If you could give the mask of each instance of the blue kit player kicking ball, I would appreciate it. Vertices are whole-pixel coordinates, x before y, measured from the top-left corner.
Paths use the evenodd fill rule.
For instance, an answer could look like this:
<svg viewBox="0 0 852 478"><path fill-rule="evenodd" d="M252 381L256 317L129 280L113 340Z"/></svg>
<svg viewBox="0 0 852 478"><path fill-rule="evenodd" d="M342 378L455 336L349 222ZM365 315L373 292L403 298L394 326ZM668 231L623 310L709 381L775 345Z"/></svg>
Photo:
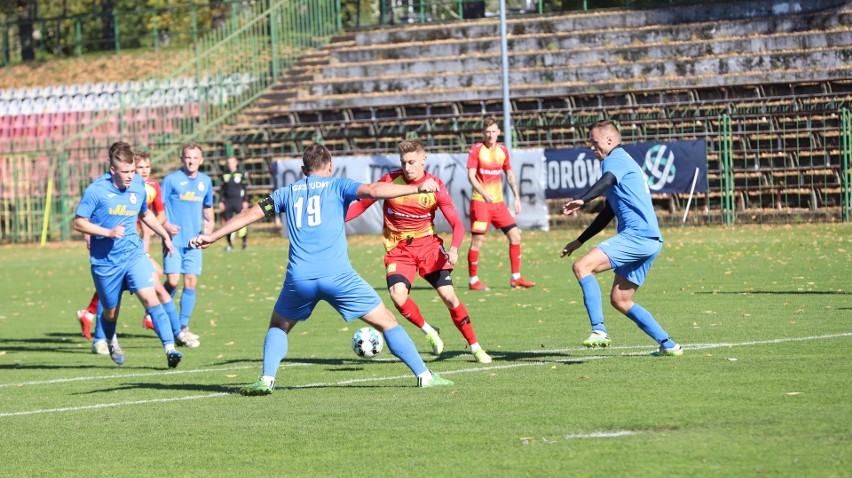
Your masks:
<svg viewBox="0 0 852 478"><path fill-rule="evenodd" d="M330 152L323 145L313 144L305 149L302 168L305 178L275 191L257 204L241 212L211 234L198 236L190 242L194 247L205 248L221 238L267 216L284 212L290 240L287 271L282 290L273 310L269 328L265 337L262 375L260 380L241 389L242 395L266 395L272 393L278 368L288 351L288 334L297 323L308 319L317 303L323 299L337 310L346 322L360 318L383 333L390 351L404 362L417 377L417 386L425 387L453 384L428 370L407 333L382 302L375 290L354 271L349 261L344 225L347 208L354 200L364 198L387 199L410 194L438 191L438 184L431 179L417 185L382 183L363 184L347 178L332 177L332 160Z"/></svg>
<svg viewBox="0 0 852 478"><path fill-rule="evenodd" d="M172 329L169 318L159 301L154 286L154 268L144 249L142 241L137 232L136 224L137 218L163 238L164 255L172 254L173 248L169 235L147 207L144 179L135 173L135 154L127 143L116 142L109 149L110 171L97 179L86 189L76 211L73 226L75 230L91 236L90 247L91 269L95 287L103 308L102 313L98 317L98 327L102 328L109 347L109 353L115 363L122 365L125 360L123 351L114 339L122 292L126 289L136 294L146 311L152 318L156 332L162 341L169 368L175 368L183 357L175 349Z"/></svg>
<svg viewBox="0 0 852 478"><path fill-rule="evenodd" d="M164 178L161 187L166 210L167 222L163 225L175 245L175 254L164 258L164 272L167 277L165 288L174 297L182 273L183 277L183 288L180 299L180 331L177 337L178 344L194 348L200 346L199 337L190 331L189 324L196 302L196 291L202 268L202 251L188 247L190 239L202 233L211 233L214 224L212 182L208 175L199 171L204 159L200 146L194 142L183 145L181 159L183 165L181 169L171 173Z"/></svg>
<svg viewBox="0 0 852 478"><path fill-rule="evenodd" d="M571 200L563 206L563 214L570 215L594 198L605 195L607 204L588 228L575 240L567 244L562 251L562 257L569 255L589 239L605 228L613 218L617 218L617 235L602 242L575 262L573 271L583 291L584 301L592 327L592 335L582 343L587 347L607 347L611 342L604 325L601 293L595 274L612 269L615 273L610 299L613 306L633 321L659 344L659 349L651 354L661 356L680 356L684 350L668 336L649 311L633 301L636 291L643 283L654 260L662 249L663 242L644 173L633 158L620 145L620 134L614 122L605 120L595 123L590 130L591 149L602 162L602 176L583 198Z"/></svg>

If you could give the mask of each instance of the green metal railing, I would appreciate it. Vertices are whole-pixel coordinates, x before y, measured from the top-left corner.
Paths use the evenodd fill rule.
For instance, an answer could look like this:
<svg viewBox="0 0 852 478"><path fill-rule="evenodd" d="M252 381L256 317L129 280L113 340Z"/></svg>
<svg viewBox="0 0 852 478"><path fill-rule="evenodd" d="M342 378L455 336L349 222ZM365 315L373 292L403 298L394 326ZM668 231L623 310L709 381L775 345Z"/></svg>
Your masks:
<svg viewBox="0 0 852 478"><path fill-rule="evenodd" d="M172 73L168 80L192 77L199 93L199 104L159 107L145 107L146 101L156 94L156 88L141 93L135 101L114 111L105 111L90 115L91 124L61 142L42 141L40 150L17 154L7 151L0 155L0 240L18 242L53 239L70 239L73 208L90 179L106 170L106 149L112 142L120 140L151 150L153 166L160 169L177 167L181 144L193 140L205 140L217 133L214 129L232 120L235 114L259 98L295 60L306 52L323 45L340 29L338 0L264 0L257 3L257 14L250 21L225 25L198 40L192 48L192 59Z"/></svg>

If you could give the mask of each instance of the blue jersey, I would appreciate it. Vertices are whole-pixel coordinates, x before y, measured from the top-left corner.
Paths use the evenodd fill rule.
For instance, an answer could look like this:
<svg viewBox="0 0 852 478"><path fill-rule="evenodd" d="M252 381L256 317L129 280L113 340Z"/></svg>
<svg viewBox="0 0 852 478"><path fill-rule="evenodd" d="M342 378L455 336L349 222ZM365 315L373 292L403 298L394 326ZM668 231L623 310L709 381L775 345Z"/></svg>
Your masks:
<svg viewBox="0 0 852 478"><path fill-rule="evenodd" d="M209 176L200 172L192 179L182 169L169 174L163 179L161 189L166 210L167 222L180 227L178 234L171 238L176 247L187 247L190 240L203 232L204 225L202 212L204 208L209 208L213 206L212 182Z"/></svg>
<svg viewBox="0 0 852 478"><path fill-rule="evenodd" d="M642 237L662 239L645 176L636 162L624 149L619 146L612 150L608 156L603 160L602 173L610 172L615 176L617 184L609 189L606 194L606 198L617 219L617 233L628 232Z"/></svg>
<svg viewBox="0 0 852 478"><path fill-rule="evenodd" d="M147 195L144 181L140 175L135 175L129 187L123 191L112 184L112 173L106 173L94 181L85 191L75 213L79 217L89 219L91 223L111 230L120 225L124 225L124 236L116 239L92 235L90 243L90 260L92 265L117 265L126 262L129 258L144 250L141 239L138 234L136 224L138 216L148 210L146 199Z"/></svg>
<svg viewBox="0 0 852 478"><path fill-rule="evenodd" d="M287 274L290 279L315 279L353 271L348 255L344 224L345 215L350 203L357 198L356 193L361 184L351 179L312 175L297 182L274 191L270 196L274 203L275 213L285 213L290 242Z"/></svg>

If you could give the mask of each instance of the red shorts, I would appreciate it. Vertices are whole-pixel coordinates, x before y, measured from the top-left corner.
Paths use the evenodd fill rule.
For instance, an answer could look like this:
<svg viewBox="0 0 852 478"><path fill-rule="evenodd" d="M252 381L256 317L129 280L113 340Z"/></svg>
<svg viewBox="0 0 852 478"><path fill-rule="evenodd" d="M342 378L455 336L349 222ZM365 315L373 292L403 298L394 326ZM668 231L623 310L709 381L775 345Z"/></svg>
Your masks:
<svg viewBox="0 0 852 478"><path fill-rule="evenodd" d="M386 276L401 275L412 285L417 275L423 276L441 270L453 270L452 266L447 263L447 257L443 247L443 240L437 236L427 236L421 238L413 239L410 244L406 241L402 241L385 256Z"/></svg>
<svg viewBox="0 0 852 478"><path fill-rule="evenodd" d="M483 201L471 201L470 211L471 231L474 234L483 234L487 231L490 224L493 224L495 228L499 229L510 228L516 225L515 219L510 213L507 204L503 201L496 203L487 203Z"/></svg>

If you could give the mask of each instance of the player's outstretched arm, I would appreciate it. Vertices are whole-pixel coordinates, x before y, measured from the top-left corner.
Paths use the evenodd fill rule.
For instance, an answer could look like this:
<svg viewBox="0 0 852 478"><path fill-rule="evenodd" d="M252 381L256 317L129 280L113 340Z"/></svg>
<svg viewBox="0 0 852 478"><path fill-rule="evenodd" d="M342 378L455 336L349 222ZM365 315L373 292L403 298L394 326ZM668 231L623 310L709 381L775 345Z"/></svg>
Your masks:
<svg viewBox="0 0 852 478"><path fill-rule="evenodd" d="M435 192L439 190L438 183L431 178L417 185L386 183L388 182L379 182L367 184L362 184L358 189L356 194L359 199L369 198L374 199L388 199L413 194L428 192Z"/></svg>
<svg viewBox="0 0 852 478"><path fill-rule="evenodd" d="M192 239L189 244L190 248L206 248L221 238L261 219L265 216L264 211L260 204L256 204L250 208L242 211L227 222L218 229L209 234L202 234Z"/></svg>

